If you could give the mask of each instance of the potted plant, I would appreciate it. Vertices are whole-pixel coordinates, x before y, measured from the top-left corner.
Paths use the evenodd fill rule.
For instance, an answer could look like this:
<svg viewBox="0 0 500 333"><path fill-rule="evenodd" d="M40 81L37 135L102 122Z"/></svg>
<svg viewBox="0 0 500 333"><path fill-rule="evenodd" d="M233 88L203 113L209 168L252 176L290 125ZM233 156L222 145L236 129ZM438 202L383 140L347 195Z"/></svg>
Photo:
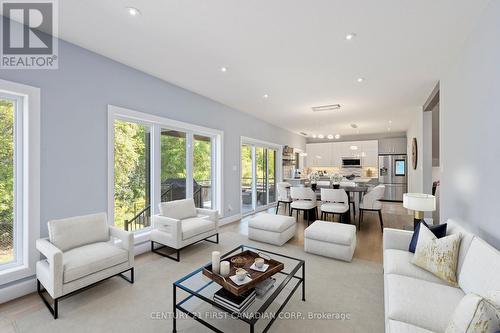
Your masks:
<svg viewBox="0 0 500 333"><path fill-rule="evenodd" d="M312 190L315 191L317 187L317 182L320 178L319 174L317 172L313 172L308 175L309 181L310 181Z"/></svg>
<svg viewBox="0 0 500 333"><path fill-rule="evenodd" d="M330 175L330 180L332 184L334 189L338 189L340 186L340 182L342 181L343 177L343 176L337 173Z"/></svg>

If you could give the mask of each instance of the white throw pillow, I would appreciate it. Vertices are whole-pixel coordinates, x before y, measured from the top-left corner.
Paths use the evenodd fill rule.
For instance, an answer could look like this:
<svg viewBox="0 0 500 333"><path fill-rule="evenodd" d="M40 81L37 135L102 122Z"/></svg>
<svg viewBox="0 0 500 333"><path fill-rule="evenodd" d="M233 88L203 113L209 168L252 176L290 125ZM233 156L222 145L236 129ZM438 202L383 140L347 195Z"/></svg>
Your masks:
<svg viewBox="0 0 500 333"><path fill-rule="evenodd" d="M456 273L461 236L459 233L450 235L439 239L423 224L421 224L416 248L412 263L432 273L443 280L454 286L458 286Z"/></svg>
<svg viewBox="0 0 500 333"><path fill-rule="evenodd" d="M493 333L500 330L500 306L489 299L470 293L465 296L458 305L447 327L445 333Z"/></svg>

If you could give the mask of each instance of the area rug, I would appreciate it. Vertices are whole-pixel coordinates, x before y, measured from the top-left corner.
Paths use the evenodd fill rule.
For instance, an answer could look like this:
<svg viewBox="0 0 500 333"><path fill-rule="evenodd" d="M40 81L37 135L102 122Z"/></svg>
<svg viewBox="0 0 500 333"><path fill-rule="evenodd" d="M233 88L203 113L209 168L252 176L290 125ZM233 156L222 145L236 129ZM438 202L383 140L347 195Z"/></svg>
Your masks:
<svg viewBox="0 0 500 333"><path fill-rule="evenodd" d="M241 244L245 244L304 259L306 263L306 301L302 302L300 287L285 306L283 315L274 322L269 332L338 332L342 333L355 332L384 332L383 273L381 264L355 259L351 264L323 257L305 253L301 247L288 244L281 247L250 241L244 235L230 231L220 234L220 244L201 242L182 251L182 261L178 263L154 254L146 254L136 258L136 282L132 285L117 276L86 291L61 301L59 307L59 319L54 320L47 309L43 308L17 320L13 325L18 332L62 332L66 333L91 332L172 332L172 283L197 268L209 262L211 251L218 250L224 253ZM217 319L213 321L223 332L250 332L248 324L229 318ZM177 332L209 332L207 328L190 318L179 318L177 325ZM261 332L264 326L259 324L254 332ZM268 318L262 318L263 325Z"/></svg>

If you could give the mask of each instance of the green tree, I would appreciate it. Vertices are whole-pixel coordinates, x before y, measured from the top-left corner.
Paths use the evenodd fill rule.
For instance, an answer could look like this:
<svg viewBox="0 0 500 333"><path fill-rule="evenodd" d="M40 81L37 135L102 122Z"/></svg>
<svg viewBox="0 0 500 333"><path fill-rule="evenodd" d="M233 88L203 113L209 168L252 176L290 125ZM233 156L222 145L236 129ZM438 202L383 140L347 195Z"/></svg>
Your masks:
<svg viewBox="0 0 500 333"><path fill-rule="evenodd" d="M14 106L12 102L3 98L0 102L0 263L12 260L14 212Z"/></svg>

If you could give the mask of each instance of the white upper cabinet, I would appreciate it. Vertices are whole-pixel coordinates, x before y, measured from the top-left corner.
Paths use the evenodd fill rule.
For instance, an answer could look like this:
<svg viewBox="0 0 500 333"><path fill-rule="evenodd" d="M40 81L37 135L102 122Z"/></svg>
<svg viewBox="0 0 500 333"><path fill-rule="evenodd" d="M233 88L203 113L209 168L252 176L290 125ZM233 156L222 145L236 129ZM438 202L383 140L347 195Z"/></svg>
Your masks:
<svg viewBox="0 0 500 333"><path fill-rule="evenodd" d="M337 142L327 143L314 143L306 145L306 151L307 155L306 162L306 167L333 167L340 168L341 166L343 157L360 157L362 161L362 166L368 166L377 167L378 163L378 144L377 140L370 140L368 141Z"/></svg>
<svg viewBox="0 0 500 333"><path fill-rule="evenodd" d="M407 152L407 139L405 138L389 138L385 139L380 139L379 142L379 154L406 154Z"/></svg>

